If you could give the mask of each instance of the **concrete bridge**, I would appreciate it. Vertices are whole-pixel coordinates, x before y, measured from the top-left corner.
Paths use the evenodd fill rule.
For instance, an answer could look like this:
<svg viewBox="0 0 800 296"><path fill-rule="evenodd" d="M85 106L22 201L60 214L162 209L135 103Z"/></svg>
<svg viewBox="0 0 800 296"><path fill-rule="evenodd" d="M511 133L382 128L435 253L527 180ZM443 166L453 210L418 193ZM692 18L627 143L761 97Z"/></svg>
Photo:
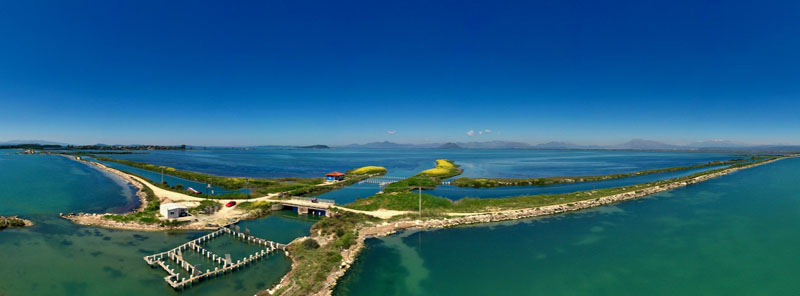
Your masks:
<svg viewBox="0 0 800 296"><path fill-rule="evenodd" d="M331 208L335 207L335 202L331 200L312 198L293 197L292 199L284 200L275 200L276 204L272 206L272 210L296 209L298 213L302 215L306 214L326 216L330 217L332 214Z"/></svg>

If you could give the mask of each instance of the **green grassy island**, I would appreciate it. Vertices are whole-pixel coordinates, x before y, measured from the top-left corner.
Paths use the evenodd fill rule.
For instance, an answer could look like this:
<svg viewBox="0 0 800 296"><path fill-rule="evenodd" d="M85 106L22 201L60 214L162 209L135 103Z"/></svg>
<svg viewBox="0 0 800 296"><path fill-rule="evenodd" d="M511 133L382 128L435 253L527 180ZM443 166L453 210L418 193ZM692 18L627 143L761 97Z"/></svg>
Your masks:
<svg viewBox="0 0 800 296"><path fill-rule="evenodd" d="M384 190L384 192L408 192L417 188L432 189L439 185L442 180L460 175L463 171L452 160L440 159L436 161L436 167L431 169L426 170L406 179L388 185Z"/></svg>
<svg viewBox="0 0 800 296"><path fill-rule="evenodd" d="M0 230L2 230L11 227L21 227L32 226L33 224L31 221L14 216L10 217L8 217L0 216Z"/></svg>

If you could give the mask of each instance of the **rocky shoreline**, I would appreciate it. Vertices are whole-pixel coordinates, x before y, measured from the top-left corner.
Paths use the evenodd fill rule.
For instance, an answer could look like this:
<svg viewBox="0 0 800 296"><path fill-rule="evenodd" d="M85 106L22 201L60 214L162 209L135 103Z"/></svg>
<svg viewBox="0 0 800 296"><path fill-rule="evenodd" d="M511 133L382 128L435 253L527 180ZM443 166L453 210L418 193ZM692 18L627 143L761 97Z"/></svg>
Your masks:
<svg viewBox="0 0 800 296"><path fill-rule="evenodd" d="M338 281L346 272L355 261L360 251L364 248L366 239L387 236L395 233L401 230L412 229L430 230L471 224L496 222L529 218L540 216L550 215L591 208L634 199L702 182L738 171L774 162L784 158L779 158L772 160L741 167L727 169L719 172L700 176L684 181L678 181L663 185L651 187L593 199L569 203L532 208L483 213L451 213L452 218L422 220L410 219L391 222L386 222L376 225L361 228L358 230L359 236L355 245L341 252L343 259L342 263L338 269L330 273L323 284L323 289L311 295L318 296L328 296L332 294L334 288ZM290 284L291 270L273 289L267 290L268 294L258 294L261 295L270 295L279 288ZM293 258L293 271L296 263Z"/></svg>
<svg viewBox="0 0 800 296"><path fill-rule="evenodd" d="M315 293L309 295L311 296L328 296L332 294L333 289L337 283L339 278L341 278L355 261L365 245L366 236L360 235L354 244L349 248L341 251L342 261L339 267L334 271L329 273L320 290ZM293 273L297 266L300 263L287 252L287 256L292 259L292 269L282 277L280 281L271 288L263 291L257 294L259 296L273 295L281 288L291 286ZM332 243L332 239L328 237L311 236L322 244ZM299 243L309 237L301 237L292 241L290 244Z"/></svg>
<svg viewBox="0 0 800 296"><path fill-rule="evenodd" d="M171 226L163 226L159 224L147 224L135 222L121 222L105 218L103 217L110 214L78 213L71 213L65 214L61 213L60 217L71 221L76 224L88 226L119 229L141 231L157 231L180 230L215 230L220 226L210 225L198 225L194 224Z"/></svg>

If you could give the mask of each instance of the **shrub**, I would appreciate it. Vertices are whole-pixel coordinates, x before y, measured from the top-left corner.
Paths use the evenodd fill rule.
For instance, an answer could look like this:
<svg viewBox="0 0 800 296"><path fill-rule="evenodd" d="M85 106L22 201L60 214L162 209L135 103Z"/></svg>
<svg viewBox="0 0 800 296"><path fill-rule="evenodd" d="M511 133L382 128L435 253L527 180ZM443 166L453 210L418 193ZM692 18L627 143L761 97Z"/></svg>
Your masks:
<svg viewBox="0 0 800 296"><path fill-rule="evenodd" d="M320 247L319 243L314 239L312 238L308 238L304 240L301 245L302 245L303 249L310 250L316 249Z"/></svg>

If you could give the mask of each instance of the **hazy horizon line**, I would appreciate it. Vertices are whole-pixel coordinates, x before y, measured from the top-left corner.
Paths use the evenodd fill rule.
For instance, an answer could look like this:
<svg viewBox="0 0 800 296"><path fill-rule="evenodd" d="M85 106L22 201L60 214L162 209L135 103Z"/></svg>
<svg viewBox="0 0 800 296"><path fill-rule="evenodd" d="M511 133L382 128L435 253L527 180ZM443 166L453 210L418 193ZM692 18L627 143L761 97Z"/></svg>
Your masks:
<svg viewBox="0 0 800 296"><path fill-rule="evenodd" d="M121 143L110 144L99 142L88 144L83 144L67 143L58 141L25 139L27 140L6 140L0 141L0 145L13 145L36 144L44 143L52 145L92 146L96 145L117 146L179 146L184 145L192 147L230 147L241 148L265 146L284 146L299 147L306 146L323 145L331 147L340 147L358 145L365 145L379 143L389 143L401 145L430 145L454 143L515 143L533 146L552 144L559 144L592 147L609 147L629 144L638 141L644 143L660 144L674 146L685 146L690 147L694 145L719 143L720 145L731 146L800 146L800 144L792 143L768 142L757 143L735 140L722 140L718 139L681 142L641 138L632 138L628 140L619 142L606 142L606 144L592 143L588 143L577 141L560 140L540 141L508 140L503 140L499 139L493 140L454 141L450 140L434 141L409 141L409 142L385 140L379 140L359 142L353 142L345 144L326 144L323 142L312 144L291 144L287 143L281 144L256 144L248 145L236 144L232 145L216 144L205 145L199 144L157 144L149 143L145 144L132 142L127 144L119 144Z"/></svg>

